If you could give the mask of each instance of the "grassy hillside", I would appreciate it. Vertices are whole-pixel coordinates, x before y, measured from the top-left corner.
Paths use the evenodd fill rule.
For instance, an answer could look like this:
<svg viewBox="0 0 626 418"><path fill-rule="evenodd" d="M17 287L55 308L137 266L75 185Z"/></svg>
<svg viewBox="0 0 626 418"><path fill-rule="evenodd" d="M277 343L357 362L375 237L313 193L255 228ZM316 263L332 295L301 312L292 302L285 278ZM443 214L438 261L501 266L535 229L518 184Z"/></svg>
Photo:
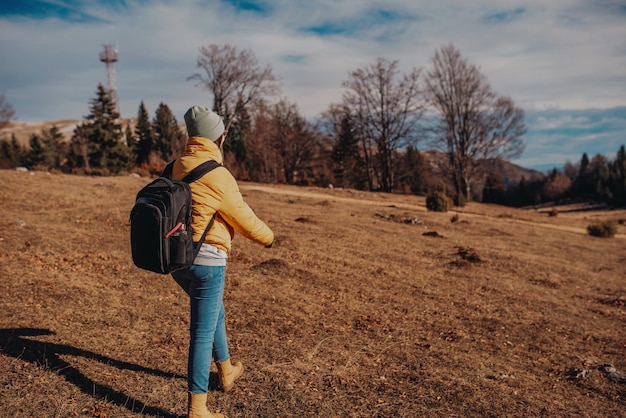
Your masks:
<svg viewBox="0 0 626 418"><path fill-rule="evenodd" d="M37 123L13 122L7 127L0 129L0 139L10 140L12 135L14 134L19 144L28 147L30 138L33 134L42 135L43 132L55 127L63 134L65 138L69 141L76 126L81 123L81 121L73 120L56 120Z"/></svg>
<svg viewBox="0 0 626 418"><path fill-rule="evenodd" d="M247 201L277 233L276 247L267 250L237 235L228 268L225 300L232 357L245 363L244 375L229 395L212 389L209 400L230 417L543 417L567 416L606 417L626 416L626 386L618 374L603 373L598 367L611 362L618 373L626 371L626 227L620 225L614 239L591 238L584 229L591 221L626 219L626 212L567 212L551 218L545 213L471 203L457 213L426 213L423 197L251 184L240 185ZM141 271L130 260L128 215L136 193L149 179L131 177L93 178L36 172L0 171L0 276L0 416L182 417L186 403L187 300L171 278Z"/></svg>

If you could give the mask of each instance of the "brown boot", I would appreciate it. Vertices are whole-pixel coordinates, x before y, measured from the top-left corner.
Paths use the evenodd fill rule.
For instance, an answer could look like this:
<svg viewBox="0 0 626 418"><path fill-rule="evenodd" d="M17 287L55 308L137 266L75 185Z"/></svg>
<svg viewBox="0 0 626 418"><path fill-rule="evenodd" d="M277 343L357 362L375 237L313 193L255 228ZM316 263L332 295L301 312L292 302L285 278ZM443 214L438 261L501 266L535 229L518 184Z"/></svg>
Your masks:
<svg viewBox="0 0 626 418"><path fill-rule="evenodd" d="M218 371L219 381L220 388L225 392L230 391L234 385L234 381L240 377L243 371L243 366L241 362L237 361L233 363L232 364L230 359L223 362L216 362L217 367Z"/></svg>
<svg viewBox="0 0 626 418"><path fill-rule="evenodd" d="M188 409L187 418L224 418L224 415L220 413L212 413L208 411L206 403L207 403L207 393L203 393L195 394L197 393L188 392Z"/></svg>

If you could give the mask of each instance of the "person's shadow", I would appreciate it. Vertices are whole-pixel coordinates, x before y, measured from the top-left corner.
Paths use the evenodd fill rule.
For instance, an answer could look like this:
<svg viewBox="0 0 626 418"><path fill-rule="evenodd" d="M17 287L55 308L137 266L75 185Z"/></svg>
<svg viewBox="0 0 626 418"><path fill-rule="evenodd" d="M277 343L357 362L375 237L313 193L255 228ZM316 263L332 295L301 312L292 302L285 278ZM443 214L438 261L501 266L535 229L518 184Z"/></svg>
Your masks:
<svg viewBox="0 0 626 418"><path fill-rule="evenodd" d="M117 391L112 388L93 381L83 374L76 368L62 359L62 355L79 356L101 362L101 363L121 369L140 372L167 378L181 378L185 380L185 376L161 371L114 359L92 352L79 349L71 346L40 341L24 337L31 337L54 334L52 330L33 328L10 328L8 329L0 329L0 353L28 362L44 364L51 370L55 371L86 394L93 396L93 389L96 384L98 388L98 395L111 403L127 408L132 412L167 418L176 418L177 416L159 408L146 405L139 400L130 398L127 394Z"/></svg>

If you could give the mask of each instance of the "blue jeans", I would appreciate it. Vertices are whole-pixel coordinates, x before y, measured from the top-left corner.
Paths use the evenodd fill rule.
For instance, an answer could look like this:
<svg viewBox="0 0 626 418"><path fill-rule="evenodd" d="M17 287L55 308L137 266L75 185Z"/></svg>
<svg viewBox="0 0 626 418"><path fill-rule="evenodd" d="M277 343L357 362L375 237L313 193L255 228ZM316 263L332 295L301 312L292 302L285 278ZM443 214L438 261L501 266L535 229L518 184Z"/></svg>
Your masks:
<svg viewBox="0 0 626 418"><path fill-rule="evenodd" d="M194 393L204 393L208 391L211 360L212 356L217 363L230 359L226 334L223 298L225 279L225 266L204 266L195 264L187 269L176 271L172 274L174 279L190 297L190 339L188 359L188 390Z"/></svg>

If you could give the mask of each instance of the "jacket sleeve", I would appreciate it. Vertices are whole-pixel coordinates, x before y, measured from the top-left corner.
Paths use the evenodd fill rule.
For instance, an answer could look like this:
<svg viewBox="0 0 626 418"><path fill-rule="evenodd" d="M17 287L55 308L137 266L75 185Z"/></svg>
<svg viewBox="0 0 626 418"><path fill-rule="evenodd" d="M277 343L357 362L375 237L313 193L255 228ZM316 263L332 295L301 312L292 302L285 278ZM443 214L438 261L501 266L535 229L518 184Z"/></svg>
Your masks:
<svg viewBox="0 0 626 418"><path fill-rule="evenodd" d="M218 210L221 217L236 231L247 238L264 245L269 245L273 243L274 239L273 231L262 221L258 217L243 199L235 179L229 172L221 178L222 191L221 189L222 202Z"/></svg>

